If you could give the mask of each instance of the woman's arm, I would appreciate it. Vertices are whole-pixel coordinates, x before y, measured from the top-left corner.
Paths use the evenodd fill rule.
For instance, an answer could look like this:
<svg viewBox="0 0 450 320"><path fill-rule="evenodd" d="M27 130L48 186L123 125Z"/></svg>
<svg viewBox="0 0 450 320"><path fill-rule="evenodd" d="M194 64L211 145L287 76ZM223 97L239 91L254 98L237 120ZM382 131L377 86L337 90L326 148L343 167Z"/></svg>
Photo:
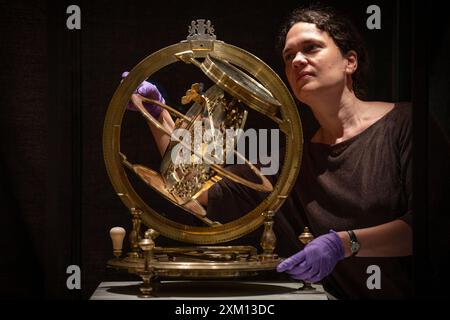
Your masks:
<svg viewBox="0 0 450 320"><path fill-rule="evenodd" d="M304 249L283 261L277 267L277 272L288 272L295 279L299 279L311 282L316 282L321 280L332 272L336 264L341 260L351 255L349 234L345 231L337 232L332 231L315 239L306 245ZM388 223L373 227L361 229L353 230L360 244L360 248L357 254L358 257L392 257L407 256L412 254L412 233L411 228L407 223L402 220L395 220Z"/></svg>
<svg viewBox="0 0 450 320"><path fill-rule="evenodd" d="M362 229L353 230L360 244L360 248L356 256L361 257L390 257L407 256L412 254L412 230L410 226L402 220L395 220L391 222L376 226ZM340 237L344 247L345 257L351 256L349 235L346 231L342 231L337 234Z"/></svg>
<svg viewBox="0 0 450 320"><path fill-rule="evenodd" d="M162 157L163 156L172 138L157 128L152 123L148 121L148 125L157 145L157 147ZM171 132L175 129L175 124L171 116L167 110L163 110L157 120L167 129Z"/></svg>
<svg viewBox="0 0 450 320"><path fill-rule="evenodd" d="M206 190L197 197L197 200L202 206L207 207L208 203L208 190Z"/></svg>

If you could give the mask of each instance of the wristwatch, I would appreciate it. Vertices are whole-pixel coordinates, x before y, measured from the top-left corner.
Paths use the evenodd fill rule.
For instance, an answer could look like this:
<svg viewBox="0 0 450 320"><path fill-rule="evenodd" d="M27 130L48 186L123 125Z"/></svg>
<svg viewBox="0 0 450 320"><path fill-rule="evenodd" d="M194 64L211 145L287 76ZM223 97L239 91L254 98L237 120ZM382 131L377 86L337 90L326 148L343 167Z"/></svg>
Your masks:
<svg viewBox="0 0 450 320"><path fill-rule="evenodd" d="M350 247L352 255L353 256L355 256L358 252L360 248L360 243L359 243L357 238L353 230L348 230L347 233L349 234L350 242Z"/></svg>

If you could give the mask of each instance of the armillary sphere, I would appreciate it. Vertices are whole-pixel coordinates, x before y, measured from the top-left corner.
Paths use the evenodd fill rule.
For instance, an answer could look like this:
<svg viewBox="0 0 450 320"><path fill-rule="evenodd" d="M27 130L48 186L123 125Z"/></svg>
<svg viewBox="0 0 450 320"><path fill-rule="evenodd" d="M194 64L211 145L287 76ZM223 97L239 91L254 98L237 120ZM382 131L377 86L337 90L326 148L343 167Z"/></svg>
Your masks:
<svg viewBox="0 0 450 320"><path fill-rule="evenodd" d="M281 206L291 190L300 169L303 141L302 127L296 105L289 91L279 77L268 65L252 54L238 47L217 40L210 21L200 20L192 21L187 39L164 48L148 56L135 66L119 85L110 102L105 119L103 135L103 150L107 171L116 193L131 213L133 228L130 232L130 252L122 257L123 228L113 228L111 232L116 257L108 262L109 267L126 269L141 276L144 281L141 291L144 296L152 294L154 280L162 277L225 278L251 275L264 270L273 270L280 260L274 252L276 239L272 229L273 215ZM236 150L237 134L233 136L230 144L212 141L240 160L259 177L259 182L253 182L227 170L227 166L217 161L218 153L209 151L209 157L205 157L206 149L201 141L196 145L183 137L174 137L173 132L160 124L144 107L144 103L151 103L167 110L176 120L175 127L185 129L188 135L194 132L195 123L200 123L205 129L214 130L213 138L229 129L243 129L248 115L246 108L250 108L273 121L285 143L282 165L276 182L272 184L257 167ZM121 150L121 135L122 123L129 101L133 102L143 117L172 139L158 172L140 164L133 164ZM163 68L174 63L183 63L200 70L215 84L203 92L198 83L186 86L187 92L182 98L182 104L192 103L187 112L183 113L168 105L136 94L136 87ZM196 200L199 195L223 178L260 192L267 193L267 197L253 209L236 220L224 224L209 219L203 206ZM136 175L164 198L196 217L203 225L187 225L170 219L152 208L150 199L143 199L133 187L129 179L129 174ZM251 246L217 246L243 236L265 224L261 240L262 252ZM173 155L177 147L191 152L191 157L203 158L204 162L175 163ZM154 243L158 234L191 245L184 247L159 247ZM141 235L141 223L149 228ZM186 156L180 150L179 157Z"/></svg>

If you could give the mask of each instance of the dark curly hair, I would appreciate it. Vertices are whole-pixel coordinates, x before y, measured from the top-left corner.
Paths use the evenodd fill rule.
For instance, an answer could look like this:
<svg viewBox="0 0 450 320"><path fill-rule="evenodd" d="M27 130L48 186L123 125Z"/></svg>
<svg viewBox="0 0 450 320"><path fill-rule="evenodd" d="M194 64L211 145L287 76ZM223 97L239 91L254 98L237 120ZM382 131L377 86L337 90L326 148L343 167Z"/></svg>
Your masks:
<svg viewBox="0 0 450 320"><path fill-rule="evenodd" d="M315 24L317 28L328 33L331 38L332 38L343 55L346 55L350 50L354 50L357 54L358 62L357 70L352 74L353 88L358 98L364 98L366 94L365 76L369 67L369 57L362 37L355 27L352 22L343 15L336 12L333 8L317 5L312 5L305 7L301 7L295 10L288 16L279 33L277 44L277 51L281 54L285 44L285 39L288 32L294 24L302 22Z"/></svg>

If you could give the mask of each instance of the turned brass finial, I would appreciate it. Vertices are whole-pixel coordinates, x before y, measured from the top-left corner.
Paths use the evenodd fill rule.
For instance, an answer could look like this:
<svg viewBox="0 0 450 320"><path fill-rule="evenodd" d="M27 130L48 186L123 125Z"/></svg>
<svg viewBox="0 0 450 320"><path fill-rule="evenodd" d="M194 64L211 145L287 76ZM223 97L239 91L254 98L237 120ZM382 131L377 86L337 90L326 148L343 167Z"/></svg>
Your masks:
<svg viewBox="0 0 450 320"><path fill-rule="evenodd" d="M154 241L150 238L143 238L139 243L140 248L146 253L154 249L155 245Z"/></svg>
<svg viewBox="0 0 450 320"><path fill-rule="evenodd" d="M153 240L152 236L156 231L152 229L148 229L145 233L144 238L139 241L139 246L144 253L145 264L144 265L144 272L150 271L149 270L149 263L153 258L153 251L155 247L155 243Z"/></svg>
<svg viewBox="0 0 450 320"><path fill-rule="evenodd" d="M145 232L145 235L143 239L139 241L139 245L141 249L144 253L144 270L138 273L143 280L143 282L140 287L141 294L138 296L145 298L153 296L154 290L152 283L152 279L154 278L153 268L150 267L150 260L153 260L153 249L155 248L155 244L151 236L150 229Z"/></svg>
<svg viewBox="0 0 450 320"><path fill-rule="evenodd" d="M161 234L155 230L151 228L149 228L145 233L144 237L147 238L154 240Z"/></svg>
<svg viewBox="0 0 450 320"><path fill-rule="evenodd" d="M303 233L301 233L298 237L299 241L304 245L306 245L311 242L314 238L313 234L310 232L308 227L304 227ZM312 291L316 290L312 285L311 283L306 281L302 281L304 285L297 290L308 291Z"/></svg>
<svg viewBox="0 0 450 320"><path fill-rule="evenodd" d="M314 237L311 232L310 232L308 227L305 227L303 231L298 237L299 241L303 244L306 245L312 241L313 239L314 241Z"/></svg>

